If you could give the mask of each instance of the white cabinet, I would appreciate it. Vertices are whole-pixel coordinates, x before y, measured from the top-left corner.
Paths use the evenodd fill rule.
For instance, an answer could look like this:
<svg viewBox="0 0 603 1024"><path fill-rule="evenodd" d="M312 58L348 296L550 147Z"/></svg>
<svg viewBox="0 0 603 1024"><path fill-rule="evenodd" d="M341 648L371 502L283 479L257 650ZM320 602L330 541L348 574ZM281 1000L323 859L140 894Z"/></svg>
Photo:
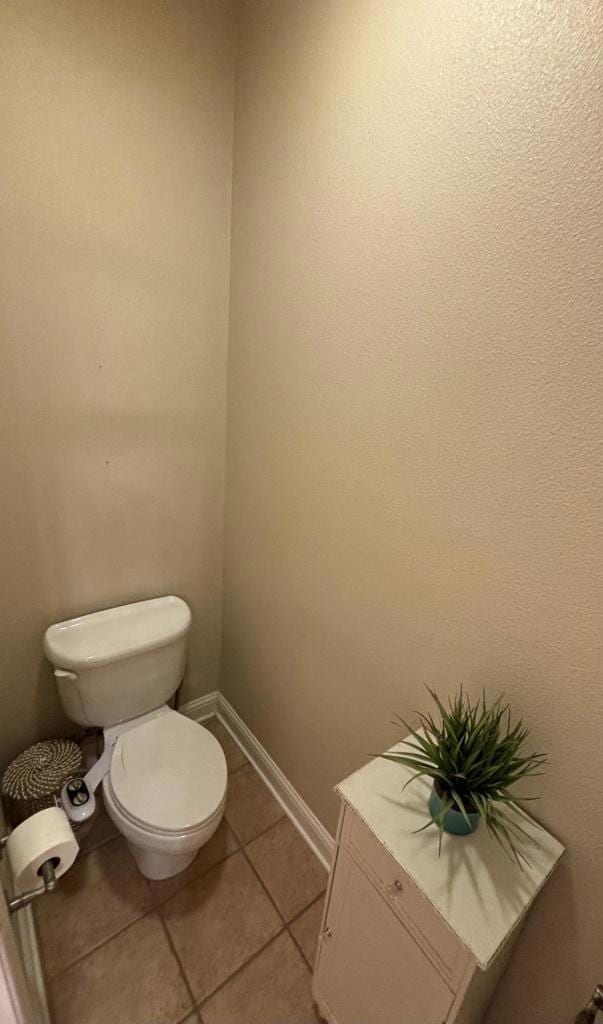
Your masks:
<svg viewBox="0 0 603 1024"><path fill-rule="evenodd" d="M534 862L523 872L505 857L482 828L472 837L445 837L440 858L434 829L417 835L412 832L425 822L425 806L429 790L422 779L419 787L401 794L405 770L378 758L336 787L343 801L313 981L314 996L320 1012L328 1024L479 1024L531 902L564 850L551 835L533 826L539 845L530 850Z"/></svg>
<svg viewBox="0 0 603 1024"><path fill-rule="evenodd" d="M323 1015L329 1020L350 1024L398 1024L406 1019L424 1024L440 1024L447 1017L452 1001L452 994L438 972L396 916L384 898L375 892L374 887L346 850L342 849L338 855L338 863L330 898L326 926L328 930L322 940L315 994Z"/></svg>

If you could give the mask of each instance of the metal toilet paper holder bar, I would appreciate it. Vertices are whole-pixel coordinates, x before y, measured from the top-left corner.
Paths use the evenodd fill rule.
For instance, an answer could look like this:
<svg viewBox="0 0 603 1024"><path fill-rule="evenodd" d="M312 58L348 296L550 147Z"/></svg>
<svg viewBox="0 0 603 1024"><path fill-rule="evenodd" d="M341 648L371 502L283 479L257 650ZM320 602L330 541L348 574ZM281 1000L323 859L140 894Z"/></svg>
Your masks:
<svg viewBox="0 0 603 1024"><path fill-rule="evenodd" d="M11 898L7 896L6 898L8 909L11 914L30 904L35 898L46 893L53 891L57 883L57 879L55 869L57 865L57 859L51 858L42 864L38 870L40 876L43 883L41 888L33 890L28 890ZM3 850L8 840L8 836L0 837L0 852Z"/></svg>

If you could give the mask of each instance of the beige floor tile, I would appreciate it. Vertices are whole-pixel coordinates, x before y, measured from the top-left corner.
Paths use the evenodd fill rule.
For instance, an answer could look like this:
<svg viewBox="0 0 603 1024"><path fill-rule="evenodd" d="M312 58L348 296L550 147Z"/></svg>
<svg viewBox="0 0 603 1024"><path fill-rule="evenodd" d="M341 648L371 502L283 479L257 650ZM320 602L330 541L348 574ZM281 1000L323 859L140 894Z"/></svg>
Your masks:
<svg viewBox="0 0 603 1024"><path fill-rule="evenodd" d="M51 1001L55 1024L170 1024L179 1023L192 1008L190 997L159 917L155 912L141 919L69 969L51 984Z"/></svg>
<svg viewBox="0 0 603 1024"><path fill-rule="evenodd" d="M311 975L302 957L287 933L276 938L273 942L229 981L202 1006L203 1024L314 1024L318 1019L312 1005L311 986Z"/></svg>
<svg viewBox="0 0 603 1024"><path fill-rule="evenodd" d="M241 842L246 843L253 839L283 817L283 811L252 766L248 764L239 769L230 779L225 814L229 824Z"/></svg>
<svg viewBox="0 0 603 1024"><path fill-rule="evenodd" d="M109 839L118 835L118 831L106 811L102 798L97 792L97 809L91 821L83 826L76 834L81 853L86 853L100 845Z"/></svg>
<svg viewBox="0 0 603 1024"><path fill-rule="evenodd" d="M223 820L215 834L200 850L192 864L183 872L171 878L159 881L153 881L149 882L155 903L160 902L168 898L195 878L199 877L238 849L239 845L234 835L224 820Z"/></svg>
<svg viewBox="0 0 603 1024"><path fill-rule="evenodd" d="M289 921L295 917L323 892L326 886L327 874L304 840L288 819L284 819L246 847L246 853L285 919Z"/></svg>
<svg viewBox="0 0 603 1024"><path fill-rule="evenodd" d="M282 923L242 853L236 853L200 878L192 882L162 905L161 909L182 965L196 1000L200 1001L208 995L282 929Z"/></svg>
<svg viewBox="0 0 603 1024"><path fill-rule="evenodd" d="M311 969L313 969L315 959L324 901L322 896L291 923L290 927L295 939L300 947Z"/></svg>
<svg viewBox="0 0 603 1024"><path fill-rule="evenodd" d="M151 891L146 881L138 872L124 839L119 837L78 858L75 864L60 881L55 891L37 902L35 909L42 952L47 976L52 977L145 913L151 907Z"/></svg>
<svg viewBox="0 0 603 1024"><path fill-rule="evenodd" d="M218 719L212 719L211 721L202 723L205 727L209 729L218 740L223 748L227 763L229 773L232 773L243 765L247 763L247 759L238 745L229 733Z"/></svg>

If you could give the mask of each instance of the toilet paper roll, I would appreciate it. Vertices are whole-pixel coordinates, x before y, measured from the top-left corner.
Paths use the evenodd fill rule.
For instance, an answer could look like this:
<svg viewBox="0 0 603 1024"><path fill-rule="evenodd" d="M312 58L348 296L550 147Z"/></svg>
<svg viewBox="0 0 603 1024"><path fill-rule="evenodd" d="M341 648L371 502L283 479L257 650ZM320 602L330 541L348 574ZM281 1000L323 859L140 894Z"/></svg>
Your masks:
<svg viewBox="0 0 603 1024"><path fill-rule="evenodd" d="M6 845L6 849L15 885L15 890L29 890L41 888L44 884L39 872L43 863L50 859L54 863L56 877L60 877L71 867L77 855L79 847L64 810L58 807L51 807L37 812L17 826L9 835Z"/></svg>

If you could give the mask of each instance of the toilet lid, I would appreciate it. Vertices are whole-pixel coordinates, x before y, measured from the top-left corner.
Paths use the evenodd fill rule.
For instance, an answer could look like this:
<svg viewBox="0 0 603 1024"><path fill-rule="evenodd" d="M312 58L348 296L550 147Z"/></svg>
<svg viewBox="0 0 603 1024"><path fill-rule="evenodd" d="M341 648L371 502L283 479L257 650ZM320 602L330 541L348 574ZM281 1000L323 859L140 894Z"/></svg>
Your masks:
<svg viewBox="0 0 603 1024"><path fill-rule="evenodd" d="M219 810L225 795L227 783L226 761L220 744L207 729L175 712L170 711L122 734L116 744L110 768L110 782L115 797L126 813L148 827L161 831L187 831L208 820Z"/></svg>

